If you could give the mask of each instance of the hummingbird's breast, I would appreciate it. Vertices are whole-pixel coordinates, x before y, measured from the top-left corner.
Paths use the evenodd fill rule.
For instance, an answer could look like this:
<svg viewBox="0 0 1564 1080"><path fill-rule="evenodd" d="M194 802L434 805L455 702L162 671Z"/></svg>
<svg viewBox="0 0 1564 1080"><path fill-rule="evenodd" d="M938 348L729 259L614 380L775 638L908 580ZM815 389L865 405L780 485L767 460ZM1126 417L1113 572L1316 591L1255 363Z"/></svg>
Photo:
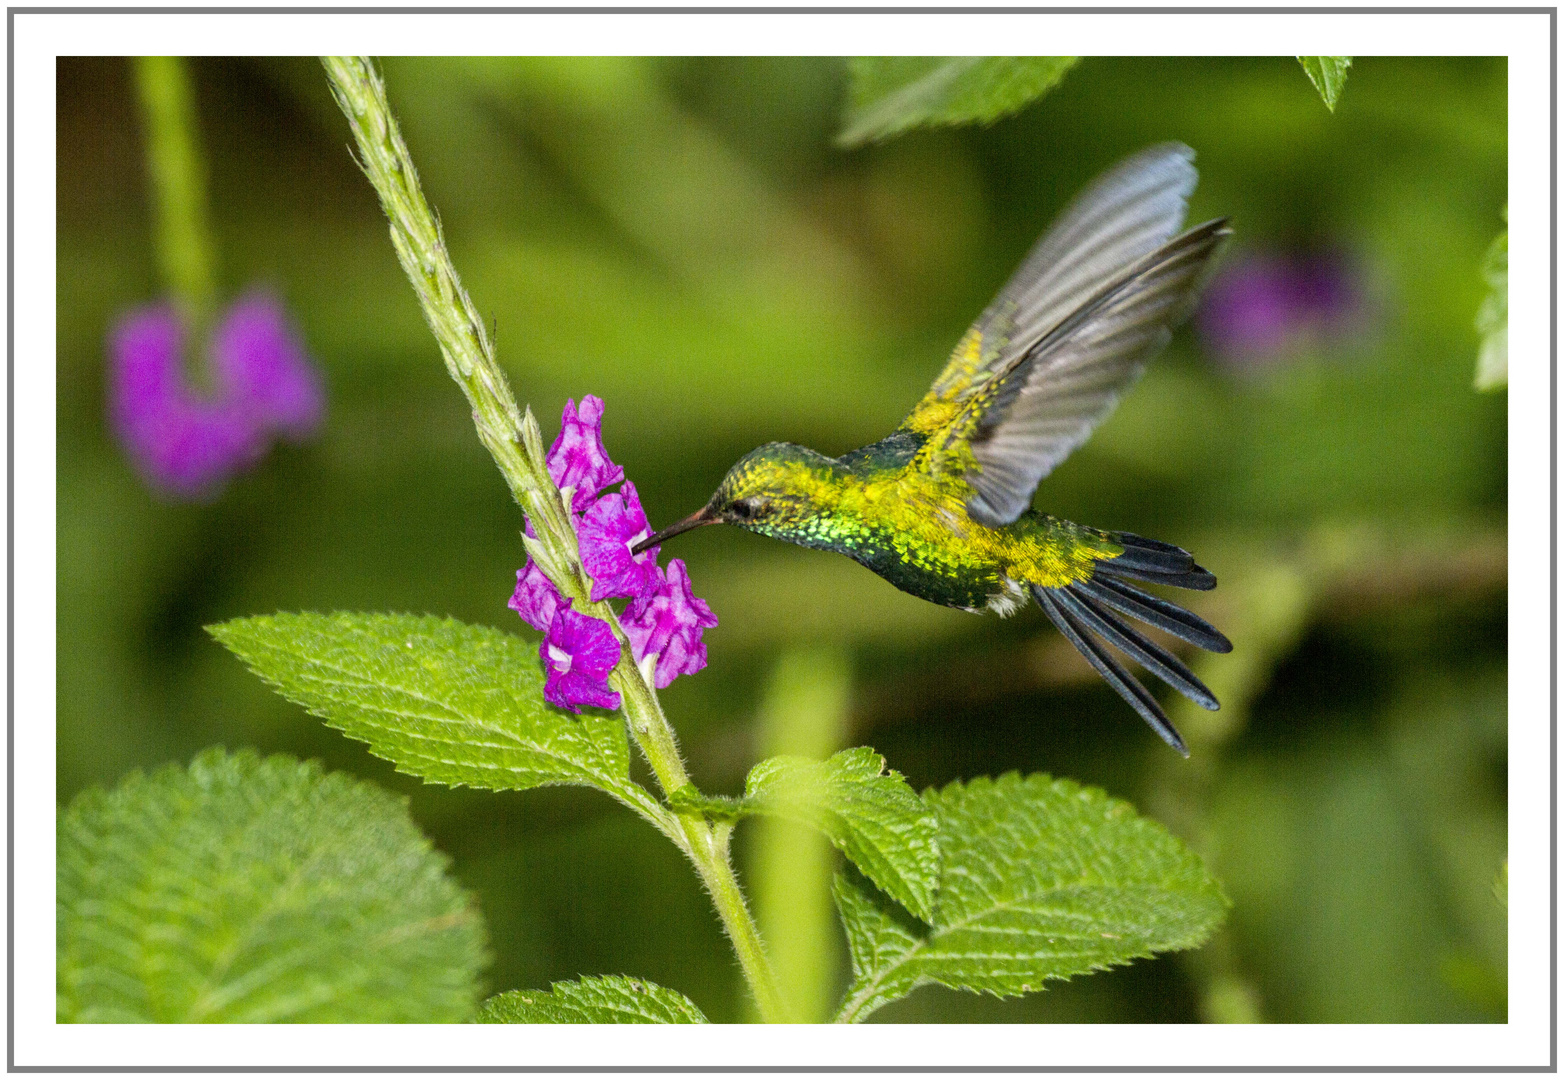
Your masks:
<svg viewBox="0 0 1564 1080"><path fill-rule="evenodd" d="M1090 578L1096 558L1116 554L1118 549L1103 533L1030 510L1013 524L994 529L972 520L965 509L970 490L959 477L937 477L910 467L855 469L838 488L820 523L836 542L817 545L845 553L900 589L938 604L978 611L989 609L1006 616L1023 604L1028 583L1054 587Z"/></svg>

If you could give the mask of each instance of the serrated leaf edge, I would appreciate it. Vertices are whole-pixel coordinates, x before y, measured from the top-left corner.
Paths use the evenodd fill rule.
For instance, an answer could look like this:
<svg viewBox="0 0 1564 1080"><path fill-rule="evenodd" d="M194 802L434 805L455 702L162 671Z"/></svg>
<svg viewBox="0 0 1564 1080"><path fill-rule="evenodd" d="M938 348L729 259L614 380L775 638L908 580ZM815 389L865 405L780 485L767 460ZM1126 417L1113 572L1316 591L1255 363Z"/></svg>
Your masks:
<svg viewBox="0 0 1564 1080"><path fill-rule="evenodd" d="M952 923L930 926L930 931L846 999L838 1009L835 1022L855 1022L880 1006L905 995L900 994L878 1000L872 992L886 981L886 976L898 970L917 956L930 942L934 933L957 932L977 920L1014 906L1009 904L997 904ZM958 790L969 791L976 787L1022 786L1034 778L1045 778L1050 786L1063 782L1073 788L1072 795L1095 789L1064 778L1055 778L1041 772L1024 778L1013 769L997 778L979 777L969 781L955 780L940 789L928 789L923 797L938 800ZM999 998L1019 996L1000 992L987 987L979 988L956 984L948 984L932 976L920 975L910 985L907 992L930 983L937 983L975 992L988 993ZM1121 960L1091 965L1084 973L1105 970L1157 954L1155 949L1128 955ZM1128 808L1136 821L1149 821L1127 804L1103 793L1117 807ZM1217 883L1218 894L1224 905L1231 907L1231 902ZM1174 944L1161 951L1172 951L1185 946Z"/></svg>
<svg viewBox="0 0 1564 1080"><path fill-rule="evenodd" d="M280 612L263 616L244 616L208 625L203 628L279 695L351 739L364 744L372 756L391 762L397 772L417 777L424 782L452 788L476 786L459 782L432 780L405 766L403 762L378 751L371 741L353 733L333 717L291 694L277 679L258 669L231 639L238 625L274 623L278 615L311 617L321 619L377 617L428 620L457 627L482 630L525 643L528 639L494 628L429 614L336 611L329 613L307 612ZM556 778L541 779L527 787L576 786L597 788L643 816L665 833L662 808L651 793L631 779L584 768L557 753L519 739L481 718L464 716L459 721L422 714L408 714L435 723L473 723L482 730L508 741L508 747L490 743L477 744L498 749L514 748L533 753L549 762L564 761L570 768L557 770ZM357 674L340 681L354 689L369 689L399 693L437 707L441 704L416 691L365 681ZM464 763L461 765L514 776L517 771L490 762ZM266 651L287 657L287 650L264 642L246 642L253 652ZM308 661L332 672L348 672L342 666L311 656ZM300 673L299 682L326 682L319 675ZM423 733L401 732L417 741L438 742ZM432 754L428 760L452 764ZM496 687L509 694L510 688Z"/></svg>

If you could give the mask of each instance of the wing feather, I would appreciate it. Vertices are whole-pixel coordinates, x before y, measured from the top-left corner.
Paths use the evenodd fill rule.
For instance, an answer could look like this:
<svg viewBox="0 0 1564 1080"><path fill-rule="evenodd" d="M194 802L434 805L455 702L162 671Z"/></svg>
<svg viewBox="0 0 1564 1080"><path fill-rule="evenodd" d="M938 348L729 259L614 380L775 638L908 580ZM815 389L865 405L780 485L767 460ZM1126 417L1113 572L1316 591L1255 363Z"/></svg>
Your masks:
<svg viewBox="0 0 1564 1080"><path fill-rule="evenodd" d="M1212 253L1229 232L1224 221L1214 221L1190 230L1129 267L1037 341L1010 369L992 380L947 427L942 447L964 442L974 467L966 475L974 492L967 505L973 517L984 524L1001 525L1015 520L1030 504L1036 484L1086 439L1141 373L1147 360L1168 343L1171 325L1184 315Z"/></svg>
<svg viewBox="0 0 1564 1080"><path fill-rule="evenodd" d="M1162 144L1137 153L1113 168L1078 197L1038 243L988 311L1010 308L1007 352L1013 359L1029 351L1041 336L1056 326L1122 269L1162 246L1177 232L1184 218L1186 202L1197 182L1193 151L1180 144Z"/></svg>
<svg viewBox="0 0 1564 1080"><path fill-rule="evenodd" d="M1169 340L1169 326L1187 304L1200 269L1215 246L1198 229L1174 239L1197 179L1190 148L1172 143L1151 147L1121 162L1078 196L1043 237L959 343L932 388L901 426L928 438L923 454L928 468L964 473L974 492L967 507L976 519L992 526L1011 522L1028 506L1037 482L1085 439L1139 375L1146 360Z"/></svg>

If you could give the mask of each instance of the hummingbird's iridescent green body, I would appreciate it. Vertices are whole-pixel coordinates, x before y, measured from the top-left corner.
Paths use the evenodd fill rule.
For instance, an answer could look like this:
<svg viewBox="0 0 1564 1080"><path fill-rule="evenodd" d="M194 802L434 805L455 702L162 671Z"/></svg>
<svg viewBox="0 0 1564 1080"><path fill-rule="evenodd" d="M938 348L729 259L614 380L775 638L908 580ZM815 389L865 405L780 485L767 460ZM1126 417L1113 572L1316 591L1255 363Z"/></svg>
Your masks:
<svg viewBox="0 0 1564 1080"><path fill-rule="evenodd" d="M768 511L746 525L749 530L806 547L846 554L906 592L945 606L1010 614L1027 601L1026 585L1058 587L1090 577L1095 559L1119 555L1124 550L1104 533L1030 510L1010 525L995 529L972 520L964 506L970 493L960 478L927 472L918 461L927 436L903 429L886 439L834 459L793 444L767 444L741 459L723 484L736 498L766 491Z"/></svg>
<svg viewBox="0 0 1564 1080"><path fill-rule="evenodd" d="M791 443L769 443L734 464L705 508L637 545L638 552L698 525L726 523L802 546L846 554L906 592L943 605L1010 615L1030 596L1108 682L1172 747L1188 752L1157 702L1104 647L1110 644L1205 708L1218 708L1215 697L1176 657L1121 619L1126 614L1207 650L1227 652L1232 645L1207 622L1129 581L1210 590L1216 580L1180 548L1130 534L1088 528L1030 509L1036 485L1109 413L1190 306L1209 259L1229 231L1221 219L1177 233L1196 179L1189 148L1170 143L1141 152L1103 176L1068 208L958 344L930 390L895 431L876 443L833 458Z"/></svg>

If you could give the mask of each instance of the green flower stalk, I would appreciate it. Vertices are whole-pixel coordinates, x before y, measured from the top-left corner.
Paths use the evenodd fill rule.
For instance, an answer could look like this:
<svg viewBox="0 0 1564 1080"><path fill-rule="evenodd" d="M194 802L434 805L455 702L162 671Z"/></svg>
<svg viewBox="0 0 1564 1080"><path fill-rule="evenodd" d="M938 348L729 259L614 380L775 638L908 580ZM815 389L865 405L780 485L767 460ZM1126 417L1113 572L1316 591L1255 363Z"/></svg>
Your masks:
<svg viewBox="0 0 1564 1080"><path fill-rule="evenodd" d="M519 410L483 325L451 262L438 220L425 200L410 156L388 104L381 76L366 57L323 57L332 90L353 131L361 165L380 198L398 257L414 288L449 371L468 398L480 439L490 452L537 535L523 538L529 557L577 611L608 623L620 648L620 659L608 681L618 693L630 735L649 763L665 795L690 786L674 733L661 709L651 675L635 665L629 638L606 602L593 602L569 508L548 471L541 432L530 410ZM698 810L675 811L649 797L626 802L689 856L722 919L762 1018L772 1023L788 1018L764 949L732 869L729 845L732 823L712 823Z"/></svg>
<svg viewBox="0 0 1564 1080"><path fill-rule="evenodd" d="M215 261L207 213L206 170L196 134L194 99L185 59L178 57L147 56L135 59L134 72L146 128L147 155L155 210L156 249L164 278L183 309L181 313L198 334L215 308Z"/></svg>

